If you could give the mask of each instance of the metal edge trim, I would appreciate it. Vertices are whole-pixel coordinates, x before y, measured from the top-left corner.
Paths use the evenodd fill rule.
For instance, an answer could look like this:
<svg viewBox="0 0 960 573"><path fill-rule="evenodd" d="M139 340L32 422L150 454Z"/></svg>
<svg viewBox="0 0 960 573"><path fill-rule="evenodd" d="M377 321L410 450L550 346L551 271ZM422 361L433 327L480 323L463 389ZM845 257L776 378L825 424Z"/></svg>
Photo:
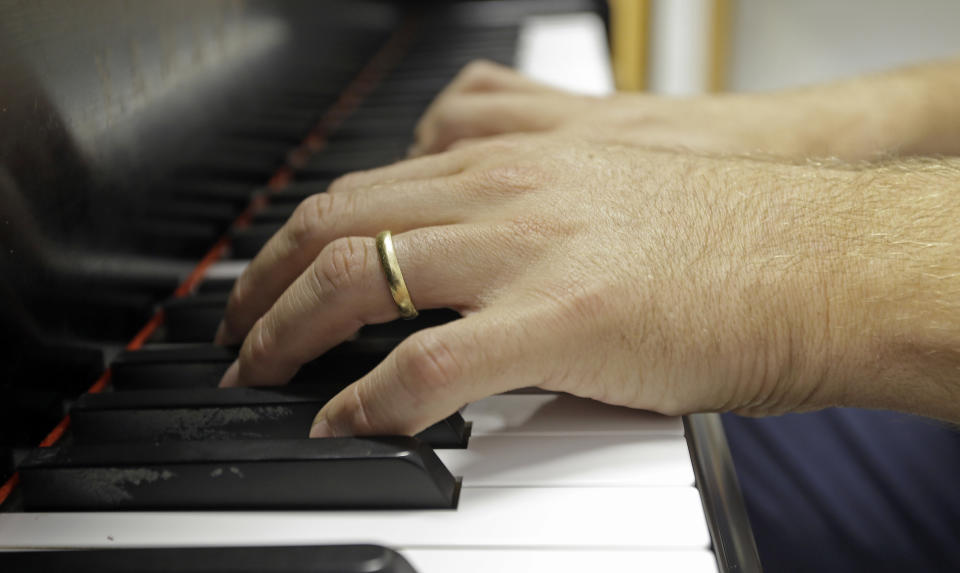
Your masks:
<svg viewBox="0 0 960 573"><path fill-rule="evenodd" d="M710 534L719 570L723 572L762 572L762 567L749 520L720 416L714 413L685 415L683 421L696 481L706 515Z"/></svg>

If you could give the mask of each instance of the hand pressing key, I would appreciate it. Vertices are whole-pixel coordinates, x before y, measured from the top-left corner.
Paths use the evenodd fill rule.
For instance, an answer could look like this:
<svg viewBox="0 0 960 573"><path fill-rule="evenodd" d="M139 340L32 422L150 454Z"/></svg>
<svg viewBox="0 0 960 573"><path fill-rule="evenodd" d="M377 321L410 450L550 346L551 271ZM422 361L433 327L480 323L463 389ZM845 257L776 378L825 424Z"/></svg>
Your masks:
<svg viewBox="0 0 960 573"><path fill-rule="evenodd" d="M953 160L882 165L802 164L683 153L596 142L569 132L498 138L338 179L327 192L307 199L237 280L217 342L243 344L239 358L223 378L222 385L284 384L302 364L351 336L364 324L395 320L400 312L388 288L373 236L392 229L397 258L415 307L422 309L448 307L462 312L463 319L418 332L401 343L378 367L338 395L320 411L310 435L412 434L445 417L470 401L518 387L535 386L669 414L723 410L766 414L843 404L897 408L953 420L960 419L955 376L959 312L943 298L960 286L960 229L960 164Z"/></svg>

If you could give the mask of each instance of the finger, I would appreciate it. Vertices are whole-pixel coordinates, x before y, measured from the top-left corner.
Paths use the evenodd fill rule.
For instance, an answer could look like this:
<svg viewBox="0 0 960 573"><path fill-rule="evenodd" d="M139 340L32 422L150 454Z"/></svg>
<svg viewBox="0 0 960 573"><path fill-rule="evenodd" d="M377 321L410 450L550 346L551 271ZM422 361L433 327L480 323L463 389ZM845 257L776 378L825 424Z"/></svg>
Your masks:
<svg viewBox="0 0 960 573"><path fill-rule="evenodd" d="M416 153L435 153L445 150L453 143L461 139L482 137L517 132L543 131L559 126L571 113L569 96L557 96L520 93L481 93L460 95L442 102L420 122L416 134Z"/></svg>
<svg viewBox="0 0 960 573"><path fill-rule="evenodd" d="M459 151L467 149L478 149L496 142L504 142L513 137L518 137L522 134L513 134L509 135L501 134L495 135L481 136L458 139L449 146L446 151L449 152Z"/></svg>
<svg viewBox="0 0 960 573"><path fill-rule="evenodd" d="M382 167L349 173L334 180L328 188L328 192L333 193L349 192L377 185L407 181L428 179L455 175L463 170L471 158L465 154L437 154L429 156L407 159Z"/></svg>
<svg viewBox="0 0 960 573"><path fill-rule="evenodd" d="M351 336L363 325L398 319L399 311L389 291L378 257L374 239L350 237L336 240L325 247L313 264L297 278L263 317L258 320L244 341L237 362L220 383L224 386L281 384L290 378L301 365ZM483 279L497 276L502 251L495 247L486 249L481 245L491 240L492 229L470 231L471 225L422 229L394 236L394 244L407 286L415 306L420 309L444 307L469 310L477 306L486 283Z"/></svg>
<svg viewBox="0 0 960 573"><path fill-rule="evenodd" d="M450 100L456 100L461 94L499 92L507 93L548 94L562 94L562 91L529 79L511 68L485 60L475 60L464 67L452 81L437 96L424 113L415 129L415 142L407 153L412 158L437 151L428 146L425 142L433 125Z"/></svg>
<svg viewBox="0 0 960 573"><path fill-rule="evenodd" d="M450 323L418 332L405 340L374 370L341 392L325 405L317 415L310 431L310 437L390 434L411 435L452 414L466 403L497 393L539 383L532 375L534 370L524 366L527 340L512 318L503 313L486 310Z"/></svg>
<svg viewBox="0 0 960 573"><path fill-rule="evenodd" d="M487 60L479 59L467 64L440 94L487 91L508 91L538 93L547 93L560 91L535 81L523 75L510 67Z"/></svg>
<svg viewBox="0 0 960 573"><path fill-rule="evenodd" d="M368 188L340 194L323 193L315 195L302 202L290 218L255 257L236 281L229 297L223 321L215 338L215 344L226 345L239 343L255 323L331 241L344 236L372 236L387 227L397 233L411 229L457 222L477 206L463 197L477 184L471 177L447 177L425 181L415 181L389 185L384 188Z"/></svg>

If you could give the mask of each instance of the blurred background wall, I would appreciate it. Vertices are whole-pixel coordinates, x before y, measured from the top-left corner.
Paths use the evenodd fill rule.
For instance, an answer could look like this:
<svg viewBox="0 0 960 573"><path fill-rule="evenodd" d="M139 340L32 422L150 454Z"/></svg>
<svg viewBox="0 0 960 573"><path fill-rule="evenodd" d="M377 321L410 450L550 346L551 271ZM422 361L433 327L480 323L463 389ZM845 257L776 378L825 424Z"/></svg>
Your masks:
<svg viewBox="0 0 960 573"><path fill-rule="evenodd" d="M615 65L619 89L643 89L658 93L684 95L723 90L769 90L821 82L927 60L960 57L960 0L683 0L610 0Z"/></svg>
<svg viewBox="0 0 960 573"><path fill-rule="evenodd" d="M847 76L926 60L960 56L960 1L954 0L737 0L731 19L730 58L728 65L727 87L734 90L764 90L827 81Z"/></svg>

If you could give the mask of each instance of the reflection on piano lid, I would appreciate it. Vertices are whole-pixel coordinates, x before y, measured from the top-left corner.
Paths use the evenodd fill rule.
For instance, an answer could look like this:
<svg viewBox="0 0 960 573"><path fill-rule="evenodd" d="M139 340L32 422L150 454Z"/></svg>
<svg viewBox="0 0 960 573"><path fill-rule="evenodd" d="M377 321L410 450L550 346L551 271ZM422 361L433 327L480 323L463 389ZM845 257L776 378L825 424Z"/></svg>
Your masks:
<svg viewBox="0 0 960 573"><path fill-rule="evenodd" d="M416 573L404 558L389 548L369 545L322 546L181 548L123 549L108 550L0 552L0 568L5 571L40 571L47 573L166 573L172 572L195 573L260 573L267 571L274 573Z"/></svg>
<svg viewBox="0 0 960 573"><path fill-rule="evenodd" d="M303 437L313 414L329 397L375 366L409 333L458 318L452 311L425 312L417 321L366 326L352 339L305 366L290 386L270 389L216 389L216 383L237 352L209 344L234 279L296 204L348 170L371 168L403 157L417 119L433 97L468 61L480 57L519 66L535 77L598 94L611 90L601 3L587 0L426 3L243 0L129 5L116 0L60 1L52 10L28 4L0 7L0 79L6 107L0 112L0 242L0 310L3 443L8 452L0 495L0 549L129 548L115 553L0 555L2 570L121 569L132 559L146 570L206 571L212 560L260 570L257 559L298 572L316 559L316 570L451 571L760 570L719 422L715 416L666 417L547 392L521 391L480 400L417 436L310 440Z"/></svg>

